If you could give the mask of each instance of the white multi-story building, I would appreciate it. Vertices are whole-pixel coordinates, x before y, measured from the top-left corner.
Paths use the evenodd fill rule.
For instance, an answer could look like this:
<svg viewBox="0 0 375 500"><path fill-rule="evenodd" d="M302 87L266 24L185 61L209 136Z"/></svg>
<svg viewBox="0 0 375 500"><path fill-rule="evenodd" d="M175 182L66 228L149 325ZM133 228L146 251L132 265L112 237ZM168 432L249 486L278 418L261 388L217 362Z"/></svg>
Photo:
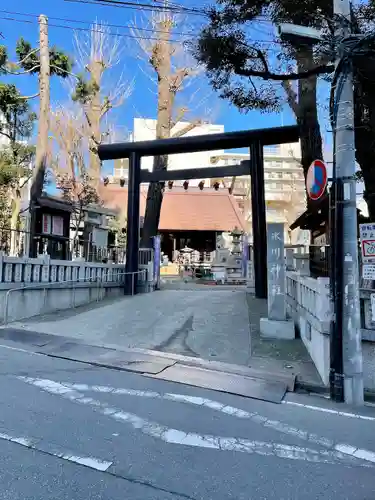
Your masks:
<svg viewBox="0 0 375 500"><path fill-rule="evenodd" d="M290 243L303 243L308 241L308 235L304 232L299 233L295 231L291 233L288 229L290 225L305 209L306 205L304 176L300 162L300 144L296 143L271 146L264 148L264 160L265 194L268 222L281 222L285 224L285 242ZM189 168L209 167L215 165L220 166L236 164L249 159L249 153L226 152L222 150L172 155L168 159L168 170L177 170ZM233 194L237 200L247 222L247 228L251 238L251 200L250 175L233 179L198 179L189 181L189 186L196 186L203 180L207 188L219 180L221 189L228 189L233 184ZM136 141L151 140L155 139L156 120L148 119L135 119L132 139ZM185 136L190 136L224 132L224 125L202 124L189 131ZM126 182L128 174L128 160L116 160L114 168L114 174L110 182L116 182L122 178ZM152 170L153 157L142 158L142 168ZM188 123L183 122L177 124L173 132L177 132L186 127ZM174 183L182 185L183 181Z"/></svg>
<svg viewBox="0 0 375 500"><path fill-rule="evenodd" d="M200 152L182 154L170 155L168 161L168 170L176 170L190 168L196 168L210 166L210 160L211 156L224 154L224 150ZM133 132L130 138L135 141L154 140L156 136L156 120L150 119L143 119L135 118ZM225 132L223 125L200 124L183 136L192 136ZM126 180L128 175L128 159L116 160L114 166L114 179L122 178ZM141 167L150 171L152 170L153 162L153 157L143 157ZM178 133L190 124L187 122L180 122L174 128L173 133ZM190 186L197 186L202 179L188 181ZM182 182L176 182L176 185L181 184L182 186Z"/></svg>
<svg viewBox="0 0 375 500"><path fill-rule="evenodd" d="M290 243L307 243L309 239L308 232L291 233L288 229L291 224L306 208L305 182L300 160L301 155L299 143L269 146L264 148L264 165L265 197L268 222L279 222L285 224L285 242ZM251 234L252 223L250 175L234 179L223 179L222 184L226 187L233 186L233 195L237 198L241 209L245 216L249 233ZM226 153L211 157L211 163L220 166L236 164L249 159L249 155L245 153Z"/></svg>

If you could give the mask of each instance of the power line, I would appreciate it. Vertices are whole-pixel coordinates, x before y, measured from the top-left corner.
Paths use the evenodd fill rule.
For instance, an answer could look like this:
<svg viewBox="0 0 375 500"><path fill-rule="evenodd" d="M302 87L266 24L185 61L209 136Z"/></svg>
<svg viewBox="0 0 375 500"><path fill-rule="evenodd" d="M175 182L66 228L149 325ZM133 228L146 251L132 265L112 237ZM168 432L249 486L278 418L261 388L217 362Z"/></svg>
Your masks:
<svg viewBox="0 0 375 500"><path fill-rule="evenodd" d="M193 9L189 9L189 8L170 3L169 5L174 5L173 9L167 6L166 7L159 5L146 4L142 4L130 2L126 2L107 0L64 0L65 2L83 4L98 5L108 7L129 9L132 10L165 11L172 11L178 13L192 14L207 18L210 16L205 10ZM272 23L271 19L265 15L260 15L253 21L258 22ZM316 19L312 16L311 16L314 20Z"/></svg>
<svg viewBox="0 0 375 500"><path fill-rule="evenodd" d="M159 41L158 37L137 36L135 35L120 33L115 33L108 30L104 30L96 29L95 31L99 33L103 33L109 36L127 38L136 40L140 40ZM37 24L37 20L38 16L30 14L25 14L21 13L17 15L22 15L35 18L35 20L19 19L12 17L1 17L0 20L10 21L28 24ZM69 29L74 31L87 32L91 32L94 30L91 28L85 28L59 24L48 22L49 26L61 29ZM258 43L270 46L279 44L279 42L267 40L262 40L252 39L251 42ZM188 39L187 37L191 37L195 33L186 34L186 40L181 39L170 39L171 43L182 43ZM59 19L63 21L72 22L80 22L90 24L90 22L80 21L61 18L51 18L52 19ZM122 26L125 28L129 29L129 26ZM154 32L156 30L149 30Z"/></svg>
<svg viewBox="0 0 375 500"><path fill-rule="evenodd" d="M159 41L159 38L155 37L146 37L131 35L120 33L115 33L105 30L107 31L96 29L95 32L105 34L109 36L118 37L128 38L138 40L142 40ZM89 28L84 28L58 24L48 23L48 26L63 29L67 29L75 31L87 32L91 33L93 30ZM0 17L1 20L18 22L28 24L37 24L37 22L29 20L23 19L19 19L7 17ZM170 42L173 43L180 43L184 40L178 39L171 39Z"/></svg>
<svg viewBox="0 0 375 500"><path fill-rule="evenodd" d="M153 0L154 3L162 4L164 7L167 2L167 5L177 8L187 8L187 7L183 5L176 2L172 2L168 0L166 3L166 0ZM193 5L193 7L189 7L189 9L198 10L199 10L198 7L194 7Z"/></svg>
<svg viewBox="0 0 375 500"><path fill-rule="evenodd" d="M135 10L142 10L160 11L164 12L167 11L177 13L182 13L208 17L205 11L197 9L193 9L181 6L173 7L168 5L164 6L160 5L140 3L130 2L132 1L116 0L64 0L67 1L77 3L87 3L97 5L108 6L120 8L127 8Z"/></svg>
<svg viewBox="0 0 375 500"><path fill-rule="evenodd" d="M105 26L112 28L131 29L135 28L139 31L143 31L155 33L165 33L165 31L156 29L148 28L141 28L128 25L122 25L105 23ZM49 16L48 15L48 19L72 23L85 24L93 25L95 23L92 21L88 21L76 19L64 18ZM4 10L0 10L0 13L30 17L34 18L38 18L38 15L36 14L21 12L10 11ZM190 36L195 33L190 32L182 33L184 32L173 32L173 35Z"/></svg>

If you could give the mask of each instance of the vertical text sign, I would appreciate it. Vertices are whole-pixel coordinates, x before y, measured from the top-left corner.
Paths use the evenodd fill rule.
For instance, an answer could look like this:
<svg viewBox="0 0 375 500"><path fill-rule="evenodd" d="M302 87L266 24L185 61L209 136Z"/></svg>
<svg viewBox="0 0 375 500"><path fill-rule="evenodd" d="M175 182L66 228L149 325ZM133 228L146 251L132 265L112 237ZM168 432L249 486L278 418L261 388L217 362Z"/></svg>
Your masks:
<svg viewBox="0 0 375 500"><path fill-rule="evenodd" d="M268 285L268 318L274 320L285 321L286 317L285 290L285 282L286 278L285 273L284 242L284 224L280 223L269 223L267 226L267 253Z"/></svg>

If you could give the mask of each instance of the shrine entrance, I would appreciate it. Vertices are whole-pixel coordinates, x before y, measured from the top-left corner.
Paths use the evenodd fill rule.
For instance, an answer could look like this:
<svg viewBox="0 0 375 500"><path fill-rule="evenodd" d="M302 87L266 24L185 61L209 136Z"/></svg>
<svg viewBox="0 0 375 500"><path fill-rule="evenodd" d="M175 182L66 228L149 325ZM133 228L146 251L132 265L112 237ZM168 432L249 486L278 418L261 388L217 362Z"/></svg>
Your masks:
<svg viewBox="0 0 375 500"><path fill-rule="evenodd" d="M134 273L138 272L140 203L140 184L144 183L207 178L251 176L252 228L253 232L254 261L255 294L257 298L267 298L267 245L263 150L264 146L297 142L299 138L299 126L291 126L241 131L148 141L109 144L99 146L98 153L101 160L109 160L129 158L128 198L127 217L128 224L126 254L126 272ZM165 170L151 172L141 169L141 157L146 156L157 156L223 149L243 148L249 146L249 161L244 161L237 165L231 165L220 167L207 167L169 171ZM134 284L129 279L125 286L125 294L132 294Z"/></svg>

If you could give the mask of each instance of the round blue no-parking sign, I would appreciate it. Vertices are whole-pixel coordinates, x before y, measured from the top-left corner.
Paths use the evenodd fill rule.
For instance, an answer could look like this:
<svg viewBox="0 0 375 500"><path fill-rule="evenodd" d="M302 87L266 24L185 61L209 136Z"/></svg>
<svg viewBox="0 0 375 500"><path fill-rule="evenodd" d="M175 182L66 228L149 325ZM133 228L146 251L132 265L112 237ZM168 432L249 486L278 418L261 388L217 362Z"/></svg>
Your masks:
<svg viewBox="0 0 375 500"><path fill-rule="evenodd" d="M306 179L306 187L308 195L312 200L317 200L324 194L327 184L327 170L325 164L322 160L315 160L309 168Z"/></svg>

